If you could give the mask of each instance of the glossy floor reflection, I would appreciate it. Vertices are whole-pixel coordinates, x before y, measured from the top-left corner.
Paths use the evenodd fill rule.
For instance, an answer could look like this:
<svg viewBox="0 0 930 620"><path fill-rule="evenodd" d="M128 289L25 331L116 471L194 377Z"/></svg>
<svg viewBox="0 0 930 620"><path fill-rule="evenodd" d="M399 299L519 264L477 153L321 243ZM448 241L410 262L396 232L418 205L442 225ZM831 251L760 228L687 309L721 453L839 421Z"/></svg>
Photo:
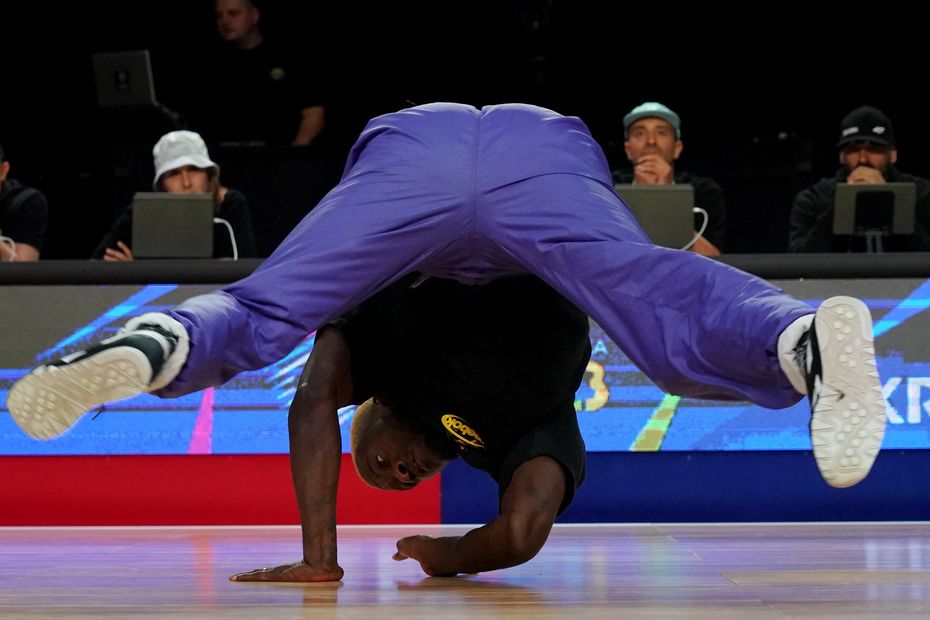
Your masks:
<svg viewBox="0 0 930 620"><path fill-rule="evenodd" d="M295 560L299 554L298 528L0 528L0 618L367 618L569 617L698 617L731 618L930 617L930 523L876 523L864 524L668 525L557 526L544 550L530 563L511 569L460 578L426 578L413 561L393 562L394 540L409 534L447 535L464 531L460 526L341 527L339 560L347 573L342 583L303 585L230 583L226 578L232 573Z"/></svg>

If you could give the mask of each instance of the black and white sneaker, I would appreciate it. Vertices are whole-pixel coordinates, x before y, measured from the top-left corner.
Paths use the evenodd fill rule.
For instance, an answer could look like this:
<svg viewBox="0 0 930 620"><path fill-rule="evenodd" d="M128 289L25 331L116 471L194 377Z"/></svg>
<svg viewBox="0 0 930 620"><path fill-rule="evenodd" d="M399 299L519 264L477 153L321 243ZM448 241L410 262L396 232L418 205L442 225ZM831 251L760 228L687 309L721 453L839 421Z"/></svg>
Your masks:
<svg viewBox="0 0 930 620"><path fill-rule="evenodd" d="M15 422L29 435L38 439L49 439L59 436L75 424L80 417L100 404L125 399L147 391L149 385L177 344L177 336L157 325L143 325L136 330L110 338L89 348L37 368L16 382L10 390L7 399L7 406Z"/></svg>
<svg viewBox="0 0 930 620"><path fill-rule="evenodd" d="M871 315L865 304L858 299L840 296L827 299L818 307L812 327L802 339L795 350L796 358L806 379L811 408L810 434L815 460L825 481L833 487L849 487L863 480L869 472L879 452L886 427L885 402L875 360Z"/></svg>

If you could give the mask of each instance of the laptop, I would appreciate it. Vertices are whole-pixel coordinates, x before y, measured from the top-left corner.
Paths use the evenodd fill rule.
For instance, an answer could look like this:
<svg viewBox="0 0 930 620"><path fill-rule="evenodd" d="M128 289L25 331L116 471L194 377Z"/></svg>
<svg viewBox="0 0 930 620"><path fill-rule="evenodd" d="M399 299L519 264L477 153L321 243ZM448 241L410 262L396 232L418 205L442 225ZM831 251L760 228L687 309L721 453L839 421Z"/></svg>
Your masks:
<svg viewBox="0 0 930 620"><path fill-rule="evenodd" d="M692 185L647 185L617 184L614 189L630 209L640 225L655 244L666 247L680 249L690 244L694 237L694 193Z"/></svg>
<svg viewBox="0 0 930 620"><path fill-rule="evenodd" d="M913 235L915 226L916 192L916 184L912 182L894 182L881 184L858 184L838 183L834 203L833 233L837 235L852 235L872 231L893 235Z"/></svg>
<svg viewBox="0 0 930 620"><path fill-rule="evenodd" d="M213 233L214 204L212 194L183 194L159 192L140 192L135 194L132 205L132 250L135 258L213 258Z"/></svg>
<svg viewBox="0 0 930 620"><path fill-rule="evenodd" d="M156 106L153 78L149 54L148 50L137 50L94 54L93 59L98 105L102 107L118 107L135 106L139 107Z"/></svg>

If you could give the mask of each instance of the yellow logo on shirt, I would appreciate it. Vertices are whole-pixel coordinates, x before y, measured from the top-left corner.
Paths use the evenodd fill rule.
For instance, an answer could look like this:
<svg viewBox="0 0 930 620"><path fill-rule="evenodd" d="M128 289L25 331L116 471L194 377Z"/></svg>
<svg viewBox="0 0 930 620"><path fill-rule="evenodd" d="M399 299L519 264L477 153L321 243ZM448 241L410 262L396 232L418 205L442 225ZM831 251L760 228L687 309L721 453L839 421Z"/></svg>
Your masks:
<svg viewBox="0 0 930 620"><path fill-rule="evenodd" d="M461 446L470 447L481 449L485 448L483 440L480 437L463 419L451 414L442 415L441 421L446 430L451 434L456 442Z"/></svg>

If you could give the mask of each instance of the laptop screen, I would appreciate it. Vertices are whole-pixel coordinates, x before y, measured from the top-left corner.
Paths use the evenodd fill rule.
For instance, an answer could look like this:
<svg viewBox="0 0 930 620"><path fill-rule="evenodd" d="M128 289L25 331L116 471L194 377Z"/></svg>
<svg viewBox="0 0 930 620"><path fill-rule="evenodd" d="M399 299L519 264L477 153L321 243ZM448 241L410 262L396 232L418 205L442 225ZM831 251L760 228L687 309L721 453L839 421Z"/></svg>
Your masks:
<svg viewBox="0 0 930 620"><path fill-rule="evenodd" d="M666 247L680 249L685 247L694 239L694 194L692 185L648 185L618 184L614 188L651 240L656 244Z"/></svg>
<svg viewBox="0 0 930 620"><path fill-rule="evenodd" d="M912 182L895 182L879 184L853 184L837 183L834 208L833 233L837 235L862 234L868 230L888 235L910 235L914 233L915 225L916 184Z"/></svg>
<svg viewBox="0 0 930 620"><path fill-rule="evenodd" d="M93 55L93 61L98 103L99 107L156 106L153 78L148 50L138 50L107 53L98 53Z"/></svg>
<svg viewBox="0 0 930 620"><path fill-rule="evenodd" d="M135 258L211 258L214 252L213 235L214 204L212 194L180 194L160 192L140 193L134 195L132 207L132 250Z"/></svg>

